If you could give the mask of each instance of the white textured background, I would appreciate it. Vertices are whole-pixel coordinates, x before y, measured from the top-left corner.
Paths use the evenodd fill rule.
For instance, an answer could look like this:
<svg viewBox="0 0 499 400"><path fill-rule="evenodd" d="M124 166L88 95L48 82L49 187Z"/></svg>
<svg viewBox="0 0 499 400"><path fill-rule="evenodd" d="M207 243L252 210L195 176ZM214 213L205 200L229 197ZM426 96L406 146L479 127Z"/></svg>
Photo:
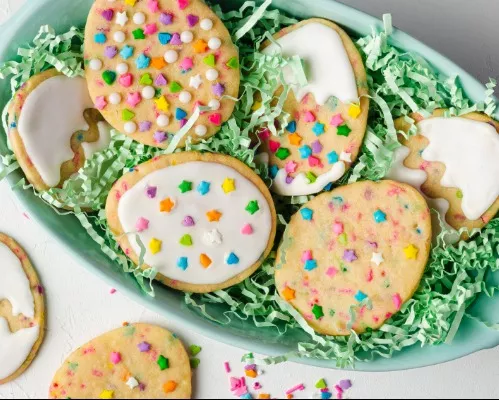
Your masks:
<svg viewBox="0 0 499 400"><path fill-rule="evenodd" d="M13 383L0 387L0 398L46 398L49 384L54 373L71 351L96 336L120 325L124 321L151 322L160 324L178 333L186 344L199 344L204 348L200 355L201 364L194 377L195 397L200 398L230 397L223 361L230 360L234 373L242 375L243 367L239 360L244 351L214 342L182 328L181 324L174 324L134 303L118 293L109 295L110 288L84 270L45 232L23 214L23 210L5 183L0 183L0 230L16 238L26 249L39 273L47 292L48 322L47 337L39 355L27 372ZM452 363L411 371L374 374L332 371L290 363L264 368L264 375L258 378L265 391L281 398L285 389L302 382L310 389L299 394L295 398L310 398L314 384L319 378L325 378L332 386L341 378L351 378L354 385L348 396L354 398L498 398L499 352L499 348L474 355ZM491 76L499 76L499 0L341 0L378 16L385 12L392 12L396 26L419 38L456 61L484 82ZM0 0L0 19L5 19L8 0ZM10 0L10 8L12 12L21 7L26 0Z"/></svg>

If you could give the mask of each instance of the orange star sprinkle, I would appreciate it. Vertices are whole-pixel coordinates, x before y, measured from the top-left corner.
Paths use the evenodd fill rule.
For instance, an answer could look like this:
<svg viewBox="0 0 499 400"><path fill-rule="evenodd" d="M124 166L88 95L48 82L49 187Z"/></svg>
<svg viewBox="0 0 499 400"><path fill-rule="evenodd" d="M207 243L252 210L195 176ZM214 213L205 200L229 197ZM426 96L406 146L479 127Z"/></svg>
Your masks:
<svg viewBox="0 0 499 400"><path fill-rule="evenodd" d="M175 204L170 198L167 198L160 202L160 212L167 212L169 213L174 208Z"/></svg>
<svg viewBox="0 0 499 400"><path fill-rule="evenodd" d="M159 70L165 67L167 64L163 57L155 57L157 58L152 58L151 63L151 67L156 69Z"/></svg>
<svg viewBox="0 0 499 400"><path fill-rule="evenodd" d="M177 384L175 381L174 381L168 381L163 385L163 389L165 393L171 393L176 390Z"/></svg>
<svg viewBox="0 0 499 400"><path fill-rule="evenodd" d="M200 39L193 43L193 48L196 53L202 53L207 51L208 49L208 45L205 40Z"/></svg>
<svg viewBox="0 0 499 400"><path fill-rule="evenodd" d="M209 222L218 222L220 219L222 215L222 213L221 213L216 210L212 210L208 212L207 211L206 215Z"/></svg>
<svg viewBox="0 0 499 400"><path fill-rule="evenodd" d="M292 289L288 287L287 287L283 290L282 294L283 298L287 301L289 301L295 299L295 290Z"/></svg>
<svg viewBox="0 0 499 400"><path fill-rule="evenodd" d="M301 144L302 138L300 135L295 132L295 133L292 134L288 136L289 141L291 145L293 145L297 146Z"/></svg>
<svg viewBox="0 0 499 400"><path fill-rule="evenodd" d="M203 253L203 254L200 255L200 261L201 265L205 268L207 268L211 265L212 261L207 255Z"/></svg>

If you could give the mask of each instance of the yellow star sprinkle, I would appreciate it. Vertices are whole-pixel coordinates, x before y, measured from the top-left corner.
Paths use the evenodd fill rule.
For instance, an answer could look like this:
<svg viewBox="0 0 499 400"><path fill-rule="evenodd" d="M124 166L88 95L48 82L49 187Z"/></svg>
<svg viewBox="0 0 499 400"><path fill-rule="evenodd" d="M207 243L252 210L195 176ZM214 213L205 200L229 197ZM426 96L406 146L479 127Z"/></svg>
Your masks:
<svg viewBox="0 0 499 400"><path fill-rule="evenodd" d="M169 109L169 104L164 96L162 96L158 99L154 100L157 108L158 110L167 112Z"/></svg>
<svg viewBox="0 0 499 400"><path fill-rule="evenodd" d="M135 6L137 0L125 0L125 2L126 4L131 6Z"/></svg>
<svg viewBox="0 0 499 400"><path fill-rule="evenodd" d="M295 133L292 134L288 136L289 141L291 145L293 145L297 146L301 144L302 138L300 135L295 132Z"/></svg>
<svg viewBox="0 0 499 400"><path fill-rule="evenodd" d="M110 390L103 390L101 394L99 396L100 399L113 399L114 397L114 391Z"/></svg>
<svg viewBox="0 0 499 400"><path fill-rule="evenodd" d="M292 289L288 287L287 287L283 290L282 295L282 297L287 301L289 301L295 299L295 290Z"/></svg>
<svg viewBox="0 0 499 400"><path fill-rule="evenodd" d="M261 108L262 104L261 102L257 101L255 101L251 109L252 111L256 111Z"/></svg>
<svg viewBox="0 0 499 400"><path fill-rule="evenodd" d="M360 105L356 104L351 104L348 111L349 116L355 119L357 119L359 116L361 112L361 110Z"/></svg>
<svg viewBox="0 0 499 400"><path fill-rule="evenodd" d="M161 251L162 245L162 241L154 238L150 240L149 246L150 250L153 255L156 254Z"/></svg>
<svg viewBox="0 0 499 400"><path fill-rule="evenodd" d="M234 179L226 178L223 183L222 186L224 193L228 194L229 193L233 191L235 191L235 181Z"/></svg>
<svg viewBox="0 0 499 400"><path fill-rule="evenodd" d="M209 222L218 222L220 219L222 215L221 213L216 210L212 210L208 212L207 211L206 215Z"/></svg>
<svg viewBox="0 0 499 400"><path fill-rule="evenodd" d="M419 249L412 244L408 246L403 250L407 259L416 259L418 254Z"/></svg>
<svg viewBox="0 0 499 400"><path fill-rule="evenodd" d="M160 212L168 212L168 213L174 208L175 204L170 198L167 198L160 202Z"/></svg>

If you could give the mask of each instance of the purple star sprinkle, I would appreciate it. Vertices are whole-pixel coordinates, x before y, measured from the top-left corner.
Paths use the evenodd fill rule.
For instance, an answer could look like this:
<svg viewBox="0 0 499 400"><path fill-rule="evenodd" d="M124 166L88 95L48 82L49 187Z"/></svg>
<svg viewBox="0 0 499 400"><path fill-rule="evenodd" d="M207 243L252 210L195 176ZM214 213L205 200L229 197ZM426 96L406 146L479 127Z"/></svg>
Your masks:
<svg viewBox="0 0 499 400"><path fill-rule="evenodd" d="M161 13L160 17L159 19L162 24L167 25L171 25L173 22L173 15L168 13Z"/></svg>
<svg viewBox="0 0 499 400"><path fill-rule="evenodd" d="M181 42L180 34L178 33L174 33L170 42L170 44L175 45L182 45L182 40Z"/></svg>
<svg viewBox="0 0 499 400"><path fill-rule="evenodd" d="M142 342L137 345L139 346L137 346L140 352L147 352L151 349L151 345L149 343L145 342Z"/></svg>
<svg viewBox="0 0 499 400"><path fill-rule="evenodd" d="M193 217L189 216L187 216L183 219L182 224L183 226L190 227L195 225L195 223Z"/></svg>
<svg viewBox="0 0 499 400"><path fill-rule="evenodd" d="M160 73L156 78L155 81L155 85L158 86L163 86L167 84L167 80L164 75Z"/></svg>
<svg viewBox="0 0 499 400"><path fill-rule="evenodd" d="M104 51L105 56L109 58L114 58L116 55L118 51L116 46L107 46Z"/></svg>
<svg viewBox="0 0 499 400"><path fill-rule="evenodd" d="M167 135L165 132L161 131L156 131L153 136L155 142L158 143L162 143L167 139Z"/></svg>
<svg viewBox="0 0 499 400"><path fill-rule="evenodd" d="M101 14L103 18L110 22L111 22L114 16L114 11L111 9L106 9L108 10L103 10Z"/></svg>
<svg viewBox="0 0 499 400"><path fill-rule="evenodd" d="M146 189L146 194L148 198L152 199L156 197L157 191L157 187L153 186L148 186Z"/></svg>
<svg viewBox="0 0 499 400"><path fill-rule="evenodd" d="M217 96L220 97L224 94L225 90L225 86L223 84L219 83L216 84L212 86L212 88L213 93Z"/></svg>
<svg viewBox="0 0 499 400"><path fill-rule="evenodd" d="M291 184L293 182L294 178L291 176L287 176L285 181L286 181L287 184Z"/></svg>
<svg viewBox="0 0 499 400"><path fill-rule="evenodd" d="M320 153L322 151L323 147L319 140L315 140L311 145L312 151L315 154Z"/></svg>
<svg viewBox="0 0 499 400"><path fill-rule="evenodd" d="M190 13L187 17L187 21L189 25L189 27L193 27L198 23L199 19L199 17L191 14Z"/></svg>
<svg viewBox="0 0 499 400"><path fill-rule="evenodd" d="M357 260L357 256L355 252L355 250L346 250L344 251L343 260L344 260L348 262L352 262L356 260Z"/></svg>
<svg viewBox="0 0 499 400"><path fill-rule="evenodd" d="M342 390L347 390L351 388L352 386L352 384L350 380L341 380L338 385Z"/></svg>
<svg viewBox="0 0 499 400"><path fill-rule="evenodd" d="M143 122L139 122L139 131L142 132L146 132L150 130L152 125L153 124L149 121L141 121Z"/></svg>

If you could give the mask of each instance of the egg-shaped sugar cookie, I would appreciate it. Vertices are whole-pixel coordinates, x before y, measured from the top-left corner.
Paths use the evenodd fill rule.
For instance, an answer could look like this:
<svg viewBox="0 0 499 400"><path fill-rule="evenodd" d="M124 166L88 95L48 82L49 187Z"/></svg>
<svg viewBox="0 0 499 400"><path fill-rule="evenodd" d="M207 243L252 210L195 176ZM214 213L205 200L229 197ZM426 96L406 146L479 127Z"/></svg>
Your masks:
<svg viewBox="0 0 499 400"><path fill-rule="evenodd" d="M282 136L274 136L267 130L262 130L259 135L263 143L263 149L269 156L269 167L273 183L270 189L275 193L287 196L315 194L323 190L325 186L341 178L357 158L366 130L369 105L367 79L361 55L348 35L334 23L324 19L309 19L284 29L275 36L276 43L268 42L262 52L269 55L280 53L288 57L300 56L308 83L302 87L291 65L284 68L283 73L286 83L292 86L282 110L290 114L291 120Z"/></svg>
<svg viewBox="0 0 499 400"><path fill-rule="evenodd" d="M198 106L210 106L211 110L202 114L179 143L178 147L183 147L188 137L196 142L214 135L232 114L238 94L240 81L239 54L228 31L216 14L201 0L118 0L111 2L107 0L96 0L90 11L85 30L85 70L91 96L108 122L119 131L142 143L152 146L166 148L178 131L186 125Z"/></svg>
<svg viewBox="0 0 499 400"><path fill-rule="evenodd" d="M319 195L304 205L291 219L278 250L275 271L276 286L281 297L292 305L306 320L315 331L322 334L338 336L350 334L351 330L361 334L368 329L378 329L411 298L419 285L429 256L431 237L431 220L429 208L420 193L408 185L386 180L378 183L367 181L347 185Z"/></svg>
<svg viewBox="0 0 499 400"><path fill-rule="evenodd" d="M45 328L45 310L43 292L37 274L25 252L12 238L0 233L0 273L2 277L0 281L0 385L13 381L23 373L30 365L36 356L44 338Z"/></svg>
<svg viewBox="0 0 499 400"><path fill-rule="evenodd" d="M158 273L157 279L175 289L191 292L205 293L225 288L241 282L257 270L272 248L276 231L276 213L270 193L262 180L246 165L234 158L219 154L185 152L158 157L138 166L115 183L107 198L106 213L109 225L125 253L138 265L140 246L137 237L146 249L143 268L154 267Z"/></svg>
<svg viewBox="0 0 499 400"><path fill-rule="evenodd" d="M8 136L17 160L30 183L41 192L53 187L59 187L83 166L86 159L90 158L94 153L105 149L109 145L111 127L104 120L90 98L85 78L79 77L70 78L52 69L31 77L15 95L8 111Z"/></svg>
<svg viewBox="0 0 499 400"><path fill-rule="evenodd" d="M65 361L53 378L49 391L49 398L57 399L190 399L192 390L190 361L185 348L176 335L158 326L147 324L130 324L109 332L90 341L73 352Z"/></svg>
<svg viewBox="0 0 499 400"><path fill-rule="evenodd" d="M406 138L399 136L402 146L395 151L394 161L386 177L410 184L424 194L430 206L439 212L442 220L456 230L466 228L470 230L483 227L492 219L499 210L499 123L486 115L476 113L472 113L457 117L444 117L445 110L437 110L430 118L424 119L420 114L412 114L418 130L417 135ZM411 125L402 118L396 121L397 130L407 132ZM435 217L434 231L439 231L439 225Z"/></svg>

